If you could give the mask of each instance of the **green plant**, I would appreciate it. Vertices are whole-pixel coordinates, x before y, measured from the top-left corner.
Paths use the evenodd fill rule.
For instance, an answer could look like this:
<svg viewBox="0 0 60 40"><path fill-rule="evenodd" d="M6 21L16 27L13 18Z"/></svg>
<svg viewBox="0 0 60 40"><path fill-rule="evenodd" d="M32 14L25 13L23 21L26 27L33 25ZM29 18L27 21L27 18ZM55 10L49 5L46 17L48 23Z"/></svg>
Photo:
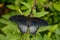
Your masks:
<svg viewBox="0 0 60 40"><path fill-rule="evenodd" d="M59 18L60 17L60 0L58 1L58 0L52 0L51 2L50 0L1 0L2 3L4 3L4 2L11 2L12 4L8 5L6 7L8 7L10 9L14 11L11 11L2 16L2 18L0 18L0 29L2 32L0 32L0 40L60 40L60 18ZM26 34L21 34L17 26L17 24L10 21L9 21L9 17L13 16L13 15L17 15L18 14L18 15L25 15L25 16L28 16L30 14L31 10L34 15L32 17L43 18L43 19L48 21L49 25L47 26L46 27L44 26L44 27L41 27L38 30L36 34L33 35L32 34L26 33ZM47 31L47 35L45 31ZM4 34L1 33L3 32ZM34 2L35 1L35 3ZM35 8L34 7L35 7ZM42 34L41 34L42 33ZM5 35L4 35L5 34Z"/></svg>

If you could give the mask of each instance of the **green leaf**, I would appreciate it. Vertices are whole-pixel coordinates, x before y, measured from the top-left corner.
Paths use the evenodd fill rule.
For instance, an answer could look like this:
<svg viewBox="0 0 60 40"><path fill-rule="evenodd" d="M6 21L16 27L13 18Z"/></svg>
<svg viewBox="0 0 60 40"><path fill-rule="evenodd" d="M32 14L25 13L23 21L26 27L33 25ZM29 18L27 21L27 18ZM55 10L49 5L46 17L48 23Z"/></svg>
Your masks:
<svg viewBox="0 0 60 40"><path fill-rule="evenodd" d="M28 16L30 14L31 10L32 9L28 9L24 14L26 16Z"/></svg>
<svg viewBox="0 0 60 40"><path fill-rule="evenodd" d="M42 4L48 0L38 0L38 3Z"/></svg>
<svg viewBox="0 0 60 40"><path fill-rule="evenodd" d="M37 40L43 40L42 35L37 35L39 36L35 35L37 36L33 39L37 38L35 39Z"/></svg>
<svg viewBox="0 0 60 40"><path fill-rule="evenodd" d="M39 12L33 15L35 16L32 17L40 17L44 16L48 14L48 12Z"/></svg>
<svg viewBox="0 0 60 40"><path fill-rule="evenodd" d="M12 5L7 5L8 8L13 10L17 10L18 8L16 6Z"/></svg>
<svg viewBox="0 0 60 40"><path fill-rule="evenodd" d="M5 24L9 24L9 21L2 18L0 18L0 22Z"/></svg>
<svg viewBox="0 0 60 40"><path fill-rule="evenodd" d="M1 34L0 35L0 40L4 40L5 36Z"/></svg>
<svg viewBox="0 0 60 40"><path fill-rule="evenodd" d="M11 22L12 23L10 23L6 26L3 28L2 27L2 31L6 34L14 34L19 33L18 28L19 27L15 24Z"/></svg>
<svg viewBox="0 0 60 40"><path fill-rule="evenodd" d="M28 4L24 2L20 2L24 5L29 9L31 9L31 6Z"/></svg>
<svg viewBox="0 0 60 40"><path fill-rule="evenodd" d="M8 5L6 6L12 10L16 10L15 11L20 13L21 15L22 13L22 12L19 7L19 6L12 5Z"/></svg>
<svg viewBox="0 0 60 40"><path fill-rule="evenodd" d="M15 0L15 6L19 6L21 0Z"/></svg>
<svg viewBox="0 0 60 40"><path fill-rule="evenodd" d="M38 32L42 32L50 29L51 27L51 25L47 25L49 26L44 26L39 28L37 32L38 34Z"/></svg>
<svg viewBox="0 0 60 40"><path fill-rule="evenodd" d="M34 15L36 15L36 10L34 9L32 10Z"/></svg>
<svg viewBox="0 0 60 40"><path fill-rule="evenodd" d="M60 35L60 29L58 27L55 32L56 34Z"/></svg>
<svg viewBox="0 0 60 40"><path fill-rule="evenodd" d="M19 9L24 10L26 10L28 8L24 6L20 6L22 7Z"/></svg>
<svg viewBox="0 0 60 40"><path fill-rule="evenodd" d="M60 40L60 36L56 34L55 33L56 39L56 40Z"/></svg>
<svg viewBox="0 0 60 40"><path fill-rule="evenodd" d="M58 28L58 24L56 24L52 26L49 30L49 31L53 32Z"/></svg>
<svg viewBox="0 0 60 40"><path fill-rule="evenodd" d="M2 16L3 18L8 19L12 16L15 15L20 15L20 13L14 12L8 12L10 13L6 13L6 14Z"/></svg>
<svg viewBox="0 0 60 40"><path fill-rule="evenodd" d="M45 33L43 40L51 40L53 39L49 38Z"/></svg>
<svg viewBox="0 0 60 40"><path fill-rule="evenodd" d="M8 21L10 20L0 19L0 22L3 23L7 24L4 28L0 29L6 34L12 34L19 33L18 28L18 27L15 23Z"/></svg>
<svg viewBox="0 0 60 40"><path fill-rule="evenodd" d="M35 4L34 3L33 4L34 0L27 0L27 2L31 7Z"/></svg>
<svg viewBox="0 0 60 40"><path fill-rule="evenodd" d="M60 11L60 3L54 3L53 5L56 10Z"/></svg>
<svg viewBox="0 0 60 40"><path fill-rule="evenodd" d="M4 39L5 40L20 40L21 37L17 34L14 35L8 34L7 35Z"/></svg>
<svg viewBox="0 0 60 40"><path fill-rule="evenodd" d="M0 22L0 29L1 29L7 25L5 24Z"/></svg>

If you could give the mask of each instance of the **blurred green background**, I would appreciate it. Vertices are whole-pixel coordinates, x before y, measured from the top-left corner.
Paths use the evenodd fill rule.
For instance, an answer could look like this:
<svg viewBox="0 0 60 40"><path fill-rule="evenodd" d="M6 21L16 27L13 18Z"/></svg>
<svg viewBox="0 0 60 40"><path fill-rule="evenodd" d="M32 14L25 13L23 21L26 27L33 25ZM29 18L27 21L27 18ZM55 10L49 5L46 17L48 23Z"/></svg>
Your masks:
<svg viewBox="0 0 60 40"><path fill-rule="evenodd" d="M0 0L0 40L60 40L60 0ZM36 34L33 35L28 33L25 34L21 34L21 32L19 31L18 26L16 23L9 21L9 17L13 16L13 15L25 15L25 16L28 16L29 15L32 9L32 13L34 14L33 17L41 18L47 21L49 25L48 26L41 27L37 30ZM36 9L32 8L34 6ZM35 3L34 3L35 2ZM35 4L36 4L36 5ZM34 5L35 5L35 6Z"/></svg>

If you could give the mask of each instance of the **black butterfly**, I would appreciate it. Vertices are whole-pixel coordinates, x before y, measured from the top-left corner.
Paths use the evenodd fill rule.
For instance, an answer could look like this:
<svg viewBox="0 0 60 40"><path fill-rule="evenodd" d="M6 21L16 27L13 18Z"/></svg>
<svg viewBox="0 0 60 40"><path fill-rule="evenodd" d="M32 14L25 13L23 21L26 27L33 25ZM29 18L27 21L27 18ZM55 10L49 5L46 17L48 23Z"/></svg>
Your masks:
<svg viewBox="0 0 60 40"><path fill-rule="evenodd" d="M42 26L47 26L48 24L47 21L43 20L44 19L36 18L36 17L32 17L30 19L27 17L26 16L22 16L22 15L14 15L14 16L12 16L9 18L9 20L15 22L18 24L18 26L21 32L23 33L26 33L28 31L29 28L30 32L32 34L36 33L37 29ZM29 19L29 20L28 20Z"/></svg>

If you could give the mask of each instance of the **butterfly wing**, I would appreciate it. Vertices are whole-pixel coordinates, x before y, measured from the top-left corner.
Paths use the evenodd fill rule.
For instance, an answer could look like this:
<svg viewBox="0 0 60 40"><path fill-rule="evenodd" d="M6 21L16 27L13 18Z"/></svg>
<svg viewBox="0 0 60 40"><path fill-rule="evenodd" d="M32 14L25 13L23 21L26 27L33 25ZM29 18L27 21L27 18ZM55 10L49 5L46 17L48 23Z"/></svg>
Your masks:
<svg viewBox="0 0 60 40"><path fill-rule="evenodd" d="M49 23L45 20L38 18L32 18L31 21L36 24L39 24L41 26L47 26L48 24Z"/></svg>
<svg viewBox="0 0 60 40"><path fill-rule="evenodd" d="M31 24L29 28L31 34L37 33L35 32L37 31L39 27L43 26L47 26L48 24L48 22L42 19L34 18L31 19Z"/></svg>
<svg viewBox="0 0 60 40"><path fill-rule="evenodd" d="M11 21L18 23L25 23L26 21L26 17L22 15L15 15L13 16L12 16L8 19Z"/></svg>
<svg viewBox="0 0 60 40"><path fill-rule="evenodd" d="M26 25L20 24L18 26L20 30L22 33L26 33L28 29L28 27Z"/></svg>
<svg viewBox="0 0 60 40"><path fill-rule="evenodd" d="M17 23L18 25L19 30L23 33L26 33L28 28L26 24L26 17L21 15L13 15L15 16L11 16L9 19L9 20Z"/></svg>
<svg viewBox="0 0 60 40"><path fill-rule="evenodd" d="M35 34L38 28L38 27L34 25L35 26L30 26L29 29L31 34Z"/></svg>

